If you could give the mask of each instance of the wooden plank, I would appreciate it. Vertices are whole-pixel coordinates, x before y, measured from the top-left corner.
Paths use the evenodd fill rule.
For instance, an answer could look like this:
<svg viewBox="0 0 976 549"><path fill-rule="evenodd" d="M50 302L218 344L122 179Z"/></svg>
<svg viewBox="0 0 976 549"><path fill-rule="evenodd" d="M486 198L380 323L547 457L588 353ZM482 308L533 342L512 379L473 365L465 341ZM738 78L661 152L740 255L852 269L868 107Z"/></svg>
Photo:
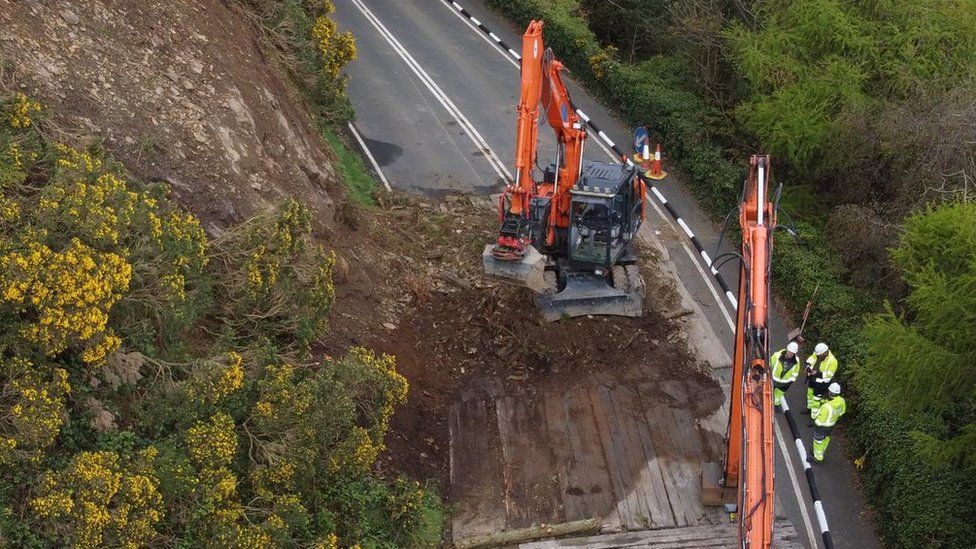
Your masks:
<svg viewBox="0 0 976 549"><path fill-rule="evenodd" d="M632 470L627 465L627 458L620 435L612 436L609 411L604 405L597 390L585 390L585 397L589 402L601 441L612 483L619 518L623 527L629 529L639 528L639 517L642 513L636 493L631 488Z"/></svg>
<svg viewBox="0 0 976 549"><path fill-rule="evenodd" d="M649 547L664 549L719 548L733 547L737 545L738 532L735 523L716 526L710 525L629 532L534 542L520 544L518 549L560 549L565 548L584 549L607 549ZM795 530L789 521L776 521L774 528L774 540L776 549L798 549L804 547L797 539Z"/></svg>
<svg viewBox="0 0 976 549"><path fill-rule="evenodd" d="M584 499L587 495L587 486L581 486L579 471L574 466L574 460L569 431L569 423L564 406L562 394L555 392L547 392L542 395L543 412L549 446L553 460L554 473L558 480L559 494L563 512L566 521L582 520L590 517L586 515Z"/></svg>
<svg viewBox="0 0 976 549"><path fill-rule="evenodd" d="M565 522L559 490L559 483L551 455L542 404L536 395L519 393L513 397L506 398L506 405L514 408L513 424L516 440L517 461L520 465L519 469L513 472L515 480L520 488L518 506L519 514L517 518L510 517L508 526L520 528L542 523L554 524Z"/></svg>
<svg viewBox="0 0 976 549"><path fill-rule="evenodd" d="M450 425L452 445L454 449L451 461L452 499L458 503L458 509L452 520L452 535L456 539L501 530L505 525L505 516L502 504L504 497L501 485L498 481L502 474L500 443L493 406L490 410L484 396L468 399L453 407Z"/></svg>
<svg viewBox="0 0 976 549"><path fill-rule="evenodd" d="M579 495L582 502L582 513L586 516L601 516L611 528L619 528L621 524L617 503L614 497L613 482L610 475L599 429L593 416L593 411L581 387L569 391L563 398L563 406L572 457L568 471L569 478L575 479L575 493Z"/></svg>
<svg viewBox="0 0 976 549"><path fill-rule="evenodd" d="M504 489L504 505L506 517L506 526L510 528L513 522L517 522L522 511L519 502L524 496L523 489L520 483L520 462L517 457L519 453L515 430L513 425L514 411L512 404L513 398L509 396L501 396L495 400L496 414L499 437L501 442L503 465L501 478Z"/></svg>
<svg viewBox="0 0 976 549"><path fill-rule="evenodd" d="M698 524L698 519L702 514L701 496L698 476L700 456L693 457L695 463L689 463L685 453L685 440L695 437L694 426L680 430L670 407L652 403L644 415L649 426L651 443L658 449L659 460L662 474L668 487L668 496L678 526L693 526Z"/></svg>
<svg viewBox="0 0 976 549"><path fill-rule="evenodd" d="M644 406L634 389L624 386L617 386L612 390L602 387L601 394L605 401L611 404L618 430L622 435L629 462L637 469L632 478L642 505L641 509L646 509L646 520L638 526L646 528L663 528L674 527L677 523L668 498L668 489L665 484L655 452L647 431L639 429L644 421Z"/></svg>

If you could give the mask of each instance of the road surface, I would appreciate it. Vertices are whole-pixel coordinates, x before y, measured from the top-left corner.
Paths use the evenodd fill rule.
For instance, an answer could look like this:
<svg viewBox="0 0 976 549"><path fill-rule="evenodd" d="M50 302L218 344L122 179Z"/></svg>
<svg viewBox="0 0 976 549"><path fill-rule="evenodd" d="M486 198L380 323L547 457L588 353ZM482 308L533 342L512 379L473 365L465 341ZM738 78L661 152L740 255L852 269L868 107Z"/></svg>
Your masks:
<svg viewBox="0 0 976 549"><path fill-rule="evenodd" d="M515 107L518 101L518 68L510 56L443 0L335 0L339 25L356 36L358 58L348 67L350 95L357 114L354 126L392 187L436 196L460 192L493 193L511 172L514 161ZM851 463L840 441L833 441L825 463L814 468L835 547L870 548L879 546L866 512ZM785 421L779 416L778 434L786 435L777 446L776 485L784 511L811 547L820 546L820 533L804 477ZM684 284L698 302L715 332L732 346L732 308L707 273L707 266L686 242L668 243L670 255ZM668 177L659 188L708 250L715 246L719 230L676 177ZM626 151L633 132L571 80L566 83L577 105ZM520 34L509 23L474 0L465 0L462 5L513 48L520 48ZM772 316L772 341L785 343L786 317L779 311ZM540 163L553 156L551 132L546 125L540 129ZM805 408L805 386L797 382L787 398L796 414ZM595 136L589 140L586 158L608 160L608 151ZM658 207L648 218L652 224L674 224ZM812 432L804 418L798 416L801 433L809 452ZM736 288L737 270L731 263L722 269L725 279Z"/></svg>

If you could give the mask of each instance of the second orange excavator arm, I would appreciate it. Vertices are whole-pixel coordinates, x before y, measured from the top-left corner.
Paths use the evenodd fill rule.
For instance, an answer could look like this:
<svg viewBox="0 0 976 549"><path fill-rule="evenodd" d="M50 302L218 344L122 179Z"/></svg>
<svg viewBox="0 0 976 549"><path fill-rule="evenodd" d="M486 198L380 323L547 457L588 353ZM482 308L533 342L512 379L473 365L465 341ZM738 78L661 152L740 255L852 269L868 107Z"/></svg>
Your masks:
<svg viewBox="0 0 976 549"><path fill-rule="evenodd" d="M768 155L753 155L750 160L750 168L739 216L742 236L740 280L732 381L732 393L725 465L726 486L738 486L738 509L741 546L756 549L771 547L773 522L774 470L772 383L769 367L769 346L768 323L770 266L776 217L774 205L768 200L770 165Z"/></svg>

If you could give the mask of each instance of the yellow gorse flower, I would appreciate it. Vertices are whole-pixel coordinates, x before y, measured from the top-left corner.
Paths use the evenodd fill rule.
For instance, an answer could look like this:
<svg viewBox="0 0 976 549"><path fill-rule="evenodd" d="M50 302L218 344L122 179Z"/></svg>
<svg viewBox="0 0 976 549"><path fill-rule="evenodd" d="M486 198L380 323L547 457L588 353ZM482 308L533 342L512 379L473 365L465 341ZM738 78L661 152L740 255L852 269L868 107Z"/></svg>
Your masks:
<svg viewBox="0 0 976 549"><path fill-rule="evenodd" d="M58 252L39 242L29 242L25 250L12 251L0 256L0 298L37 320L25 325L22 331L23 338L36 344L46 354L53 356L76 344L83 347L83 361L97 365L108 354L118 348L120 341L107 327L110 309L127 290L133 269L123 258L113 253L99 253L74 237L65 250Z"/></svg>
<svg viewBox="0 0 976 549"><path fill-rule="evenodd" d="M212 416L208 422L199 422L188 430L186 436L187 448L191 457L198 466L214 469L229 465L232 461L237 448L237 438L234 428L234 420L224 412L218 412Z"/></svg>
<svg viewBox="0 0 976 549"><path fill-rule="evenodd" d="M14 128L28 128L33 124L32 113L38 113L41 109L40 103L31 99L26 95L22 93L17 93L11 101L4 108L9 125Z"/></svg>
<svg viewBox="0 0 976 549"><path fill-rule="evenodd" d="M317 47L321 55L323 66L323 72L327 78L333 81L337 79L345 65L356 58L356 50L354 36L349 32L338 33L337 23L328 16L336 10L330 0L325 0L324 5L324 14L316 18L311 33Z"/></svg>
<svg viewBox="0 0 976 549"><path fill-rule="evenodd" d="M75 456L64 471L45 473L37 496L30 500L31 508L69 544L78 547L97 547L105 545L142 546L157 535L155 527L163 517L163 501L158 488L158 480L150 474L121 466L118 454L112 452L81 452ZM140 459L148 458L153 454L144 452Z"/></svg>

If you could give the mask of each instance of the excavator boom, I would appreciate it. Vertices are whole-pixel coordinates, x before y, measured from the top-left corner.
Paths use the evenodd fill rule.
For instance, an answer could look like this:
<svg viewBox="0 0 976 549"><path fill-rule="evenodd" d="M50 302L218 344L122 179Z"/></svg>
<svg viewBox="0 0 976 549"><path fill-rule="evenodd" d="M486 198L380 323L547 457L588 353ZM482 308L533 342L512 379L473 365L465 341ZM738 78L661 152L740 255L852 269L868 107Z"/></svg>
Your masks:
<svg viewBox="0 0 976 549"><path fill-rule="evenodd" d="M703 467L703 496L709 504L736 503L741 548L766 549L771 546L774 508L774 461L772 379L769 367L769 336L768 332L770 268L776 219L775 207L769 199L770 161L768 155L753 155L739 210L739 221L742 234L737 315L732 370L730 408L725 457L720 479L711 479Z"/></svg>
<svg viewBox="0 0 976 549"><path fill-rule="evenodd" d="M767 549L771 546L774 504L774 461L772 379L769 367L769 338L768 329L769 287L773 234L776 224L776 213L772 202L768 200L769 190L769 156L753 155L750 160L750 168L739 218L742 235L742 277L746 284L740 284L739 308L744 310L736 329L735 356L737 360L733 367L733 402L738 402L738 414L730 417L727 470L737 466L739 527L741 544L743 548Z"/></svg>

